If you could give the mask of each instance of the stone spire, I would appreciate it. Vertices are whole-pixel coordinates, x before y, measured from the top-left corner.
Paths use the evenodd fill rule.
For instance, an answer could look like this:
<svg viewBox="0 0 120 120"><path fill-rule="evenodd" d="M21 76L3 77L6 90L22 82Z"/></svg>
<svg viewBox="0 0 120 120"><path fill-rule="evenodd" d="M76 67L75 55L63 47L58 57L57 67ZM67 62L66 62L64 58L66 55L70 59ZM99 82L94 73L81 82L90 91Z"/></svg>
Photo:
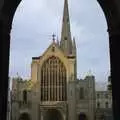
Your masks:
<svg viewBox="0 0 120 120"><path fill-rule="evenodd" d="M72 44L71 35L70 26L69 13L68 4L68 0L65 0L64 3L63 19L62 28L61 37L60 46L64 53L68 56L71 54L72 54Z"/></svg>

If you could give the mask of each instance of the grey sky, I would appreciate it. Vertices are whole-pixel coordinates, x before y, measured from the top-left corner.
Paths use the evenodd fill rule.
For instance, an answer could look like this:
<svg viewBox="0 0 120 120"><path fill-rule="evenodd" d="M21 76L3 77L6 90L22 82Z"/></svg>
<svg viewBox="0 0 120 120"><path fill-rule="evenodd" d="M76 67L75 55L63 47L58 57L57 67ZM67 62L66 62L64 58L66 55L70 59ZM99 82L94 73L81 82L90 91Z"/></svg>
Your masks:
<svg viewBox="0 0 120 120"><path fill-rule="evenodd" d="M60 40L61 31L61 27L63 12L63 8L64 0L23 0L19 6L15 15L12 28L11 35L11 41L10 64L10 75L12 76L16 76L17 71L21 76L25 78L29 78L30 77L31 67L31 63L32 57L36 56L40 56L44 51L50 44L52 41L52 37L50 36L54 33L59 36L58 37ZM109 48L106 22L102 11L96 0L69 0L69 6L71 26L71 32L73 37L74 35L76 39L77 49L77 58L78 76L79 78L83 78L90 69L95 76L96 77L96 81L107 81L107 78L109 74Z"/></svg>

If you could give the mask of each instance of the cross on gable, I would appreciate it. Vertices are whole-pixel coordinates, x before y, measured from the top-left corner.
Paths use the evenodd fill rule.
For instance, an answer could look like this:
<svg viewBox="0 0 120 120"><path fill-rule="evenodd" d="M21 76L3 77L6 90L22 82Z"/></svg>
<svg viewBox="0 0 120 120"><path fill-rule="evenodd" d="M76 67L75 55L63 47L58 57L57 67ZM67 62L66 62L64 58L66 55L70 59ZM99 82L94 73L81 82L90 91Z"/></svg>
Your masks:
<svg viewBox="0 0 120 120"><path fill-rule="evenodd" d="M54 34L52 36L53 38L53 42L55 42L55 39L56 35Z"/></svg>

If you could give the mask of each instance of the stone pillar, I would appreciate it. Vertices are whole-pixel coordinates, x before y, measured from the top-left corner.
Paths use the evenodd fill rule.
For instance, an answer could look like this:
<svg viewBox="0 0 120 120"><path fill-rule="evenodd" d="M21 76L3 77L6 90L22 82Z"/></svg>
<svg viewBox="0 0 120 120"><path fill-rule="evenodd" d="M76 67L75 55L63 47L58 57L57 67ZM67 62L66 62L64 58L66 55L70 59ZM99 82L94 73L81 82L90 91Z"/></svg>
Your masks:
<svg viewBox="0 0 120 120"><path fill-rule="evenodd" d="M50 90L50 81L51 83L50 78L50 67L48 67L48 101L50 101L50 93L51 95ZM49 61L48 66L50 66L50 62Z"/></svg>
<svg viewBox="0 0 120 120"><path fill-rule="evenodd" d="M66 120L66 115L64 114L63 116L63 120Z"/></svg>
<svg viewBox="0 0 120 120"><path fill-rule="evenodd" d="M43 110L42 112L41 110L40 120L44 120Z"/></svg>

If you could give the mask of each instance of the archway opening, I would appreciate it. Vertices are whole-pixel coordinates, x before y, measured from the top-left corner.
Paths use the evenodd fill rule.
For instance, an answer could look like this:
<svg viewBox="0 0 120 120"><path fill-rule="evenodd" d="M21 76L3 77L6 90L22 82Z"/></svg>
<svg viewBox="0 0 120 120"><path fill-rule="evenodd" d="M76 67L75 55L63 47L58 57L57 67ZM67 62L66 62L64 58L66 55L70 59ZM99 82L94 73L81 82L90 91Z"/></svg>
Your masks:
<svg viewBox="0 0 120 120"><path fill-rule="evenodd" d="M30 48L30 51L32 47L29 47L26 49L26 47L25 47L24 53L26 53L25 55L25 57L23 56L23 57L21 57L19 53L17 55L19 55L21 58L25 58L26 59L26 55L27 55L26 51L27 52L27 50L29 50L29 48ZM32 35L33 36L32 34L30 34L30 32L28 30L27 33L29 33L28 36L24 36L28 38L24 40L29 40L29 44L31 40L29 39L29 36L31 39L32 37L30 37L30 35ZM94 62L94 60L97 61L96 58L94 59L90 57L90 60ZM31 27L33 25L33 23L29 25L27 24L25 24L28 25L28 27L30 26ZM31 60L31 56L35 55L35 54L37 54L37 53L34 53L33 55L30 56L30 60ZM29 20L23 20L25 22L26 21L28 22ZM19 35L20 33L22 34L22 32L19 32ZM28 17L28 14L26 15L27 17L30 18ZM41 20L41 19L37 19L37 20ZM16 42L18 38L16 38ZM26 45L22 43L22 45ZM38 44L38 42L37 42L38 45L40 45L40 44ZM27 59L26 62L28 63ZM82 64L84 63L81 61ZM89 17L89 18L92 18L92 17ZM33 20L30 20L30 21L33 21ZM40 21L40 23L43 23ZM32 31L32 29L29 30ZM85 36L88 36L88 35L85 35ZM34 44L31 45L34 46ZM101 47L98 47L98 48L101 48ZM17 48L17 50L20 50ZM24 74L25 72L22 72ZM31 44L28 45L30 46ZM86 15L88 15L87 13ZM90 16L91 14L89 14ZM42 25L40 25L42 27ZM44 30L42 29L42 31ZM41 40L39 40L41 42ZM101 45L103 45L102 43ZM17 45L15 45L16 47ZM78 51L80 50L78 49ZM86 54L88 56L88 54ZM90 41L91 42L92 40ZM35 41L34 41L35 44ZM25 42L28 43L28 42ZM90 49L93 50L93 49ZM21 50L20 53L21 53ZM18 57L15 57L18 58ZM104 57L101 57L104 58ZM15 62L18 63L18 62ZM81 68L81 67L78 67ZM90 35L89 36L90 37ZM99 36L98 37L99 38ZM83 39L84 40L84 38ZM84 43L84 44L86 44ZM36 47L36 45L35 46ZM93 47L91 46L93 48ZM84 47L84 48L86 48ZM36 51L38 51L36 50ZM30 53L29 51L28 51ZM28 55L30 55L28 54ZM21 61L21 60L19 59ZM103 69L102 70L103 71ZM53 7L54 8L54 7ZM30 9L29 10L30 10ZM38 11L38 10L37 10ZM95 11L95 10L94 11ZM42 16L43 17L43 16ZM35 17L34 17L35 18ZM19 19L20 20L20 19ZM87 19L86 19L87 20ZM50 21L50 20L49 20ZM38 24L37 24L38 25ZM92 25L92 24L91 24ZM47 25L46 25L47 26ZM77 26L78 26L78 25ZM93 26L92 26L93 27ZM44 27L43 27L44 28ZM87 27L88 28L88 27ZM17 35L17 34L16 35ZM95 34L96 35L96 34ZM18 37L18 36L17 37ZM38 36L39 37L39 36ZM40 37L41 37L41 36ZM22 38L23 39L23 38ZM42 38L43 39L43 38ZM92 38L91 38L92 39ZM19 40L20 41L20 40ZM100 45L100 44L99 45ZM95 51L95 50L94 50ZM104 53L104 52L103 52ZM39 53L38 54L39 54ZM22 54L23 55L23 54ZM85 54L84 54L85 55ZM98 56L99 57L99 56ZM85 57L84 57L85 58ZM23 65L23 64L22 64ZM21 65L20 65L21 66ZM92 65L91 65L92 66ZM18 66L19 67L19 66ZM88 67L88 66L87 66ZM83 69L82 69L83 70ZM22 71L22 70L21 70ZM47 92L46 93L47 93Z"/></svg>
<svg viewBox="0 0 120 120"><path fill-rule="evenodd" d="M77 120L87 120L87 116L83 113L82 112L79 116L79 119Z"/></svg>
<svg viewBox="0 0 120 120"><path fill-rule="evenodd" d="M30 120L30 118L29 114L25 113L23 113L22 115L21 113L19 120Z"/></svg>
<svg viewBox="0 0 120 120"><path fill-rule="evenodd" d="M61 114L58 110L54 109L51 109L47 111L45 115L44 120L63 120L63 118Z"/></svg>

